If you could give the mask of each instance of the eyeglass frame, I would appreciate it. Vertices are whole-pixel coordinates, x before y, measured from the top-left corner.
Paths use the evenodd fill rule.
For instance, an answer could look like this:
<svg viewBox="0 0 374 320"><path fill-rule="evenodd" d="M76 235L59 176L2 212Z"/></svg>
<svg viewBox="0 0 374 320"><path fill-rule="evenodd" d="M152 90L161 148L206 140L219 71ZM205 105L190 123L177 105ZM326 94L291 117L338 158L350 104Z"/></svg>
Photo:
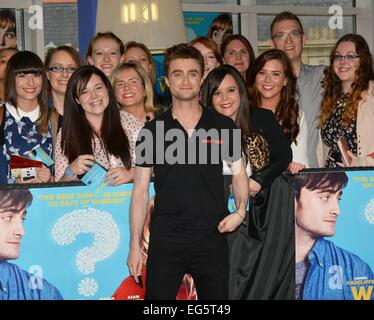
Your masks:
<svg viewBox="0 0 374 320"><path fill-rule="evenodd" d="M63 73L64 70L68 71L66 72L70 74L71 74L75 72L78 68L77 66L73 67L73 66L64 67L56 65L54 66L52 66L48 68L48 70L53 72L56 73ZM56 68L61 68L61 71L53 70ZM70 71L72 72L69 72L69 67L70 69ZM75 70L71 71L73 69Z"/></svg>
<svg viewBox="0 0 374 320"><path fill-rule="evenodd" d="M301 38L304 34L305 33L300 30L293 30L289 32L279 32L275 34L271 37L272 39L273 40L284 41L289 37L291 37L291 39L299 38L299 37Z"/></svg>
<svg viewBox="0 0 374 320"><path fill-rule="evenodd" d="M356 54L349 54L345 55L335 54L333 56L333 61L334 63L341 62L343 60L345 60L349 62L353 62L355 59L360 58L360 56Z"/></svg>

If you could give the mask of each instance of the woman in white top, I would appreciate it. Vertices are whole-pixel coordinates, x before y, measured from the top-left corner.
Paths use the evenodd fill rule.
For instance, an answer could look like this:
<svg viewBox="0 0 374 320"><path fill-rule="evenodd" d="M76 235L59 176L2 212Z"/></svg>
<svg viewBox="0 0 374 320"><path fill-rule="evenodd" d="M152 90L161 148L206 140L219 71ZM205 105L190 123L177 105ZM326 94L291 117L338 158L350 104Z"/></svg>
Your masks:
<svg viewBox="0 0 374 320"><path fill-rule="evenodd" d="M55 153L56 170L55 175L56 180L71 181L86 173L95 162L99 164L107 170L106 181L115 186L128 182L134 177L131 169L131 156L128 139L124 128L125 124L121 119L111 84L104 73L94 66L82 66L70 78L64 103L64 115L62 128L58 134Z"/></svg>
<svg viewBox="0 0 374 320"><path fill-rule="evenodd" d="M153 105L153 86L146 70L137 61L130 61L120 64L113 72L111 78L111 82L114 89L117 102L120 108L121 117L125 123L125 129L129 139L130 146L134 167L135 150L135 146L139 131L144 125L148 121L154 118L154 113L158 111Z"/></svg>
<svg viewBox="0 0 374 320"><path fill-rule="evenodd" d="M292 173L296 173L301 170L309 166L307 154L307 139L308 133L307 124L295 97L296 87L296 78L293 73L292 66L286 54L282 50L272 49L261 54L256 60L251 73L250 80L251 85L250 92L252 101L259 107L271 110L275 115L290 143L293 154L293 158L289 168Z"/></svg>

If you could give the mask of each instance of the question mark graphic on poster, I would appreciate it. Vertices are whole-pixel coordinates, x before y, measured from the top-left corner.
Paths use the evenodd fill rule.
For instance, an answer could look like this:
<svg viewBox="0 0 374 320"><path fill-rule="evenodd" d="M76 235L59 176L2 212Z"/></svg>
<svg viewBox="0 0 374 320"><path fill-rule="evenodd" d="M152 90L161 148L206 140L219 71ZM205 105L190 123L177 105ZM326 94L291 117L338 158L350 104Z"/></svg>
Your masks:
<svg viewBox="0 0 374 320"><path fill-rule="evenodd" d="M78 235L82 233L92 233L95 237L92 247L85 247L77 253L76 260L76 264L79 271L86 275L94 273L96 263L104 260L109 257L115 252L119 245L120 237L119 229L116 223L108 212L102 211L90 207L82 209L75 210L59 218L52 228L52 237L57 244L62 246L66 245L70 245L76 240ZM79 296L92 297L97 293L99 287L95 279L88 277L80 281L78 287Z"/></svg>

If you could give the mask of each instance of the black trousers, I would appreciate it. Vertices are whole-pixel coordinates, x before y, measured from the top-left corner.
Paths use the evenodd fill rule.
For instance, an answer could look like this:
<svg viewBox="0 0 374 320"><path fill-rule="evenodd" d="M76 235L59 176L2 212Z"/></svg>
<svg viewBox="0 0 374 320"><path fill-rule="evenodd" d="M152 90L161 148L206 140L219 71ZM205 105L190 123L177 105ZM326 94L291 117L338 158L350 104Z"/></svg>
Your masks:
<svg viewBox="0 0 374 320"><path fill-rule="evenodd" d="M146 289L145 299L158 300L175 300L179 288L185 273L189 273L193 277L197 292L198 300L226 300L228 297L228 246L226 236L221 234L217 231L206 236L196 241L188 243L174 243L154 241L150 241L147 262Z"/></svg>

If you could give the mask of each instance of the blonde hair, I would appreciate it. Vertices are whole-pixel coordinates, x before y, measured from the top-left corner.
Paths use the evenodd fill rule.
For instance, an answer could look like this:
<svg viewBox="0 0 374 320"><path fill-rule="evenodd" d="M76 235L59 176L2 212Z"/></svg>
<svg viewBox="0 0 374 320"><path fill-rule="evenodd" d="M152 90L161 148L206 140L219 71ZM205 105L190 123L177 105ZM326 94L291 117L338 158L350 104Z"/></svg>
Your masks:
<svg viewBox="0 0 374 320"><path fill-rule="evenodd" d="M147 113L153 113L158 111L158 108L154 108L153 98L154 100L153 86L151 81L147 73L140 63L134 61L130 61L121 64L116 67L113 71L110 78L111 83L114 89L116 87L120 73L125 70L132 69L136 71L140 78L143 86L145 95L144 96L144 108Z"/></svg>

